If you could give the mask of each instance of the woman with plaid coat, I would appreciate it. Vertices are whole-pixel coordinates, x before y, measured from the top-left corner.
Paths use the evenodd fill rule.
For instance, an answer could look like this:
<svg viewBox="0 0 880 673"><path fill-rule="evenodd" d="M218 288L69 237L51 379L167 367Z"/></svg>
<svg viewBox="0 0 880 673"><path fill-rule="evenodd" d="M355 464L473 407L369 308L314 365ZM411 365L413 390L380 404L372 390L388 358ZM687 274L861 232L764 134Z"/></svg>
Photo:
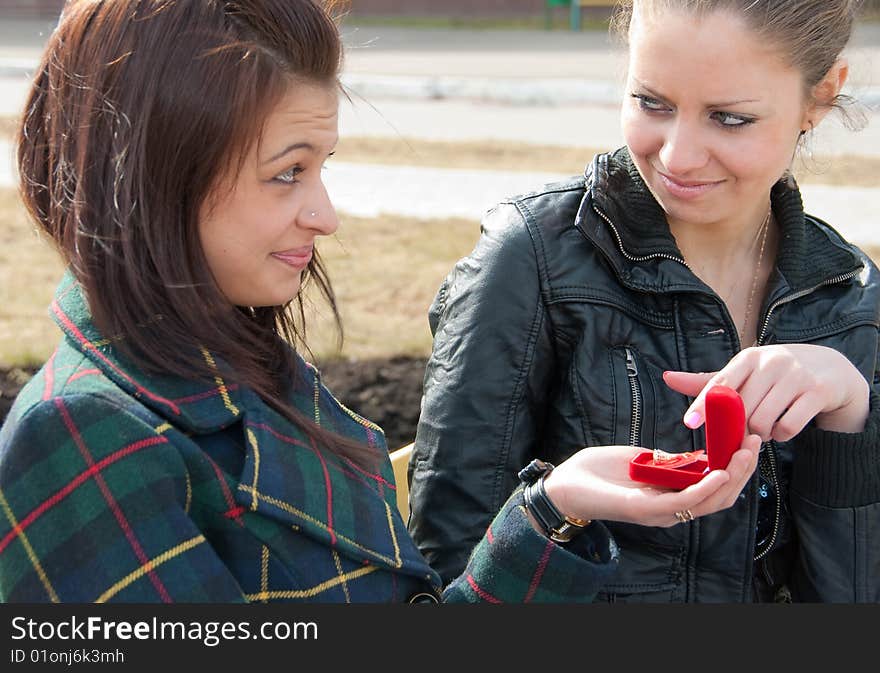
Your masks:
<svg viewBox="0 0 880 673"><path fill-rule="evenodd" d="M617 548L599 518L672 526L686 509L695 517L730 506L756 465L757 437L747 436L728 468L710 473L700 484L676 493L639 487L624 476L634 447L610 447L577 454L557 468L539 464L526 471L531 486L516 488L475 549L465 572L445 588L416 548L396 507L394 479L382 430L339 404L293 347L301 333L301 289L311 281L336 312L333 294L314 245L317 237L332 234L339 223L321 181L321 167L336 145L340 40L328 7L309 0L75 0L68 3L36 75L21 129L18 157L25 205L69 266L49 310L63 333L58 349L20 394L0 434L0 599L5 602L256 602L279 601L382 602L435 600L500 602L588 600L615 570Z"/></svg>

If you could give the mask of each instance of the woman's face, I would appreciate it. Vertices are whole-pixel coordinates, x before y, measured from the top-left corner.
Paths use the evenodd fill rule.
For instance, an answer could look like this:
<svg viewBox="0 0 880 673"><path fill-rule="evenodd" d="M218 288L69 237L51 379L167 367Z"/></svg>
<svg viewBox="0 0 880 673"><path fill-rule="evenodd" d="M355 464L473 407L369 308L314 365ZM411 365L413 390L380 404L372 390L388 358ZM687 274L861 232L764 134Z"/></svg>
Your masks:
<svg viewBox="0 0 880 673"><path fill-rule="evenodd" d="M198 227L201 244L211 272L226 298L235 305L256 307L282 305L294 298L300 289L302 273L312 258L315 241L319 236L332 234L338 228L338 219L322 182L321 169L338 141L338 102L336 90L329 87L299 84L293 86L270 113L263 129L262 140L250 150L239 174L230 180L222 180L202 209Z"/></svg>
<svg viewBox="0 0 880 673"><path fill-rule="evenodd" d="M766 212L770 189L790 165L801 129L809 128L813 106L806 104L801 73L784 62L778 53L769 50L737 16L719 10L698 19L685 11L669 10L653 16L635 11L629 32L629 68L622 117L623 136L642 178L667 214L670 223L706 224L736 220L738 214L756 215Z"/></svg>

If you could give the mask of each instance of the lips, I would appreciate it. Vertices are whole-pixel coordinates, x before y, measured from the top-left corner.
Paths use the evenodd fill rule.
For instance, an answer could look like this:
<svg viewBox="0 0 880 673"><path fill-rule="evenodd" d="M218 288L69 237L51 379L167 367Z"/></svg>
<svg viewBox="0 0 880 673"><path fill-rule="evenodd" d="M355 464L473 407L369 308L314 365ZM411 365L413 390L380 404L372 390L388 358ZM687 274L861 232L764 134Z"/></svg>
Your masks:
<svg viewBox="0 0 880 673"><path fill-rule="evenodd" d="M667 192L679 198L687 199L696 198L706 193L723 182L720 180L713 181L709 180L705 181L685 180L674 178L661 172L657 172L660 180Z"/></svg>
<svg viewBox="0 0 880 673"><path fill-rule="evenodd" d="M271 253L271 256L288 265L295 268L305 268L312 259L314 246L312 245L290 249L283 251Z"/></svg>

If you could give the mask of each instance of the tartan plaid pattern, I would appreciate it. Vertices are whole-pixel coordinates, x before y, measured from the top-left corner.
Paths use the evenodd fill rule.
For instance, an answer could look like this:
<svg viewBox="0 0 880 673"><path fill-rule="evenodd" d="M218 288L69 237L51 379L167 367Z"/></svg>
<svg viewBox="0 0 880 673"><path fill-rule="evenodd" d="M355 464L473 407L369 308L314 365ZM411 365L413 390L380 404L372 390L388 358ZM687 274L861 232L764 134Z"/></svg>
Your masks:
<svg viewBox="0 0 880 673"><path fill-rule="evenodd" d="M0 599L5 602L266 602L271 601L396 602L424 592L439 594L439 579L416 549L397 510L393 472L388 459L375 475L314 446L306 435L267 406L252 391L227 385L219 375L211 383L143 374L129 362L93 326L79 285L67 274L59 287L50 311L65 334L56 352L20 393L0 433ZM584 538L582 558L553 545L533 530L522 513L522 496L515 492L474 554L466 572L445 590L445 601L569 600L571 595L590 597L614 564L616 552L603 526ZM381 429L340 405L321 382L318 370L302 361L304 374L295 387L293 403L324 427L387 450ZM201 352L210 365L214 356Z"/></svg>

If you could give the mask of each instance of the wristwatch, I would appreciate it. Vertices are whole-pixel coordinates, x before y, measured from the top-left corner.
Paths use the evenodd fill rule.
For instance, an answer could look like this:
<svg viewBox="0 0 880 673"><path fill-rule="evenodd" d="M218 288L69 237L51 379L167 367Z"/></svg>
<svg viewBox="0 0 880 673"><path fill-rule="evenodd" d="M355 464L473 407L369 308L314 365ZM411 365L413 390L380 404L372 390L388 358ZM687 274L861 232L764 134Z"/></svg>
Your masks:
<svg viewBox="0 0 880 673"><path fill-rule="evenodd" d="M544 479L554 468L554 464L538 459L534 459L518 473L519 480L525 485L524 492L525 505L549 538L558 543L564 543L569 541L590 525L591 521L563 515L554 504L547 495L544 485Z"/></svg>

